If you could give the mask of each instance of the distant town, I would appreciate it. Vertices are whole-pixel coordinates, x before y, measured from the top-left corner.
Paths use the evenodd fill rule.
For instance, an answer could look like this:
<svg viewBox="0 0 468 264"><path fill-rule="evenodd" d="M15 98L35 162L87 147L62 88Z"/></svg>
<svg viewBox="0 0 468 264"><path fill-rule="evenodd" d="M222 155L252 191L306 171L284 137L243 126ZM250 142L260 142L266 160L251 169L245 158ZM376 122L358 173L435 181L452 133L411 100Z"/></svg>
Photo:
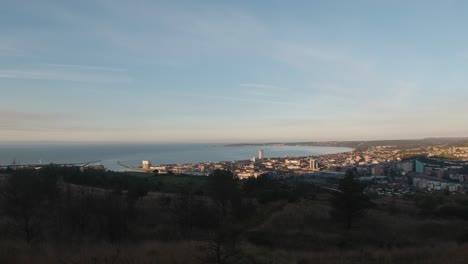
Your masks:
<svg viewBox="0 0 468 264"><path fill-rule="evenodd" d="M147 160L142 161L142 165L138 167L129 166L119 163L128 169L137 170L159 174L182 174L198 176L206 176L216 169L230 170L240 178L257 177L264 174L274 177L293 177L332 189L336 187L339 181L349 169L354 171L361 181L368 183L367 192L382 196L399 196L414 192L463 192L468 189L468 157L468 142L464 139L426 139L419 141L380 141L358 142L330 142L318 144L324 146L342 146L353 147L354 151L316 156L265 158L265 150L259 149L257 155L248 160L179 164L153 165ZM296 143L300 145L308 145L311 143ZM237 144L230 147L241 146L241 144ZM258 144L259 147L269 144ZM277 145L281 143L270 143Z"/></svg>
<svg viewBox="0 0 468 264"><path fill-rule="evenodd" d="M278 178L290 178L306 181L327 189L335 189L340 179L342 179L347 171L352 170L360 180L367 183L367 192L380 196L401 196L408 193L419 192L445 192L454 193L468 191L468 140L464 138L440 139L368 141L317 142L291 143L248 144L260 147L257 154L250 159L246 160L154 165L148 160L143 160L141 166L133 166L117 162L127 170L134 170L158 175L169 174L180 174L196 176L206 176L217 169L230 170L241 179L263 175ZM350 147L352 151L316 156L265 158L266 152L260 148L269 145L331 146ZM79 164L56 164L62 166L78 166L82 169L107 170L104 166L94 164L100 161L92 161ZM2 166L11 168L32 167L39 168L45 165L39 164L21 165L13 164ZM226 147L235 147L247 144L235 144Z"/></svg>

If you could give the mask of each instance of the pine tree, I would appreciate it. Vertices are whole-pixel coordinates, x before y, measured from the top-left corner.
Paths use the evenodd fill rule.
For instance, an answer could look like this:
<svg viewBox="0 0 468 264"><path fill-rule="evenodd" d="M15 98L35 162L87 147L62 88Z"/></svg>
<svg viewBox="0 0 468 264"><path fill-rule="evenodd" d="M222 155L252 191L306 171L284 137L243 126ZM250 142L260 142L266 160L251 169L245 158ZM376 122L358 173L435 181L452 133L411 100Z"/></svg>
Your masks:
<svg viewBox="0 0 468 264"><path fill-rule="evenodd" d="M362 183L355 179L352 171L348 171L343 179L339 183L339 192L335 193L331 201L333 209L332 213L332 217L339 221L345 222L347 229L350 229L355 218L361 216L365 211L368 208L372 205L368 196L363 193L365 187Z"/></svg>

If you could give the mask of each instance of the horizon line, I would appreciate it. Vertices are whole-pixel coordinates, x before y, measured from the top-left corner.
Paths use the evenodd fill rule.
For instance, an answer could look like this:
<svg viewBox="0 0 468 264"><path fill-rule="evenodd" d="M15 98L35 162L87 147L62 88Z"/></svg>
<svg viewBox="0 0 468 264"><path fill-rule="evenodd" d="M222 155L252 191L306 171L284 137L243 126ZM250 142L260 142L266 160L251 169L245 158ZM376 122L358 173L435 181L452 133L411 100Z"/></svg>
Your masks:
<svg viewBox="0 0 468 264"><path fill-rule="evenodd" d="M362 142L385 141L405 141L416 140L439 139L453 139L468 140L468 136L441 136L439 137L421 137L409 138L387 139L383 138L381 139L372 139L368 140L360 139L345 139L337 140L339 139L323 140L308 140L290 141L286 140L264 141L259 140L233 141L228 140L224 141L211 141L213 142L196 140L190 141L150 141L152 140L144 141L126 141L128 140L114 141L90 140L91 141L69 140L42 140L34 141L36 140L15 141L17 140L9 141L0 141L0 144L70 144L281 144L304 143L314 143L337 142L353 142L358 141Z"/></svg>

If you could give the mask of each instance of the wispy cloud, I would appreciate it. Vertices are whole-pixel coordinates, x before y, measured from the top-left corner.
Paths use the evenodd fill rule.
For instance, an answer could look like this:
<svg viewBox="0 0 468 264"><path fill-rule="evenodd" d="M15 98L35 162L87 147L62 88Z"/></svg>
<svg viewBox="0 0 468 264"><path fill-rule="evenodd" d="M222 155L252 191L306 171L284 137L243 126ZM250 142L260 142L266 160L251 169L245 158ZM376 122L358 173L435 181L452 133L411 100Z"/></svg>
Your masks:
<svg viewBox="0 0 468 264"><path fill-rule="evenodd" d="M38 66L43 66L55 68L73 69L90 70L102 71L121 72L127 72L127 70L126 69L110 67L95 66L85 65L76 65L60 64L56 64L49 63L45 64L41 64Z"/></svg>
<svg viewBox="0 0 468 264"><path fill-rule="evenodd" d="M262 104L267 105L277 106L294 107L294 109L308 109L310 105L306 103L298 102L299 101L293 102L287 101L276 98L256 97L255 98L247 96L232 96L224 95L208 94L210 95L204 94L197 94L189 93L179 94L169 93L165 93L165 95L172 96L176 96L180 97L181 96L191 98L196 98L199 100L205 99L212 100L221 102L225 102L240 103L254 105Z"/></svg>
<svg viewBox="0 0 468 264"><path fill-rule="evenodd" d="M74 114L67 114L52 112L39 112L21 111L6 109L0 109L0 132L52 132L70 132L97 131L105 129L103 128L90 126L82 123L82 117Z"/></svg>
<svg viewBox="0 0 468 264"><path fill-rule="evenodd" d="M272 56L278 60L293 67L308 71L316 71L317 69L321 69L326 66L331 66L332 71L336 71L338 70L343 73L348 72L352 74L366 74L370 72L373 67L371 63L361 58L351 55L346 52L334 49L325 48L312 44L314 43L294 42L286 42L282 43L280 42L272 53Z"/></svg>
<svg viewBox="0 0 468 264"><path fill-rule="evenodd" d="M72 28L74 33L80 34L84 31L111 49L117 50L128 56L130 60L157 63L179 64L187 61L187 58L198 57L216 52L251 50L254 46L258 49L269 41L267 39L262 40L266 30L263 24L254 16L231 5L193 5L188 9L170 1L147 1L137 4L124 1L92 1L94 8L102 12L106 16L94 16L89 12L80 12L64 5L42 3L36 7L45 12L40 12L48 15L47 19Z"/></svg>
<svg viewBox="0 0 468 264"><path fill-rule="evenodd" d="M16 69L0 69L0 78L7 79L37 80L60 81L87 82L102 82L106 83L111 82L127 82L132 79L125 73L125 70L121 69L103 67L93 66L72 65L52 64L42 64L31 67Z"/></svg>
<svg viewBox="0 0 468 264"><path fill-rule="evenodd" d="M287 90L284 88L268 84L258 83L244 83L240 84L241 87L254 88L264 90L270 90L277 91L281 90L282 91Z"/></svg>
<svg viewBox="0 0 468 264"><path fill-rule="evenodd" d="M56 113L44 113L26 112L22 112L14 110L0 109L0 123L4 122L15 121L21 121L19 122L26 121L44 121L48 120L50 121L61 120L67 118L65 115Z"/></svg>
<svg viewBox="0 0 468 264"><path fill-rule="evenodd" d="M281 101L281 98L279 98L280 94L284 94L284 92L288 91L288 89L281 87L269 84L259 83L243 83L239 85L239 86L243 88L242 92L248 95L257 97L257 101L260 98L274 98L278 101Z"/></svg>
<svg viewBox="0 0 468 264"><path fill-rule="evenodd" d="M50 126L55 126L62 122L66 122L70 117L62 114L54 113L48 113L26 112L4 109L0 109L0 130L27 131L42 130Z"/></svg>

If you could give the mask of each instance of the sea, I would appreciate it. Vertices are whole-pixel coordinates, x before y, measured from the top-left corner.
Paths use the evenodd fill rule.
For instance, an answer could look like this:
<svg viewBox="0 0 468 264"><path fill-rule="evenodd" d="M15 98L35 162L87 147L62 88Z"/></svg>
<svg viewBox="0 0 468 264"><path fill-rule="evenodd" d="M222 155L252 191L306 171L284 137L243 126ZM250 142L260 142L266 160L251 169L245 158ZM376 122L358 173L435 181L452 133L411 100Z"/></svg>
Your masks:
<svg viewBox="0 0 468 264"><path fill-rule="evenodd" d="M246 160L258 156L258 150L263 150L265 158L274 158L283 157L319 155L330 154L349 151L352 149L339 147L293 146L254 146L250 145L232 146L228 146L224 144L97 144L81 143L59 144L55 143L15 144L10 143L8 144L0 144L0 165L21 164L45 164L82 163L90 161L101 161L95 164L104 165L107 169L117 171L123 171L127 169L117 164L118 161L127 165L134 166L141 165L142 160L149 160L153 165L227 161L242 160Z"/></svg>

